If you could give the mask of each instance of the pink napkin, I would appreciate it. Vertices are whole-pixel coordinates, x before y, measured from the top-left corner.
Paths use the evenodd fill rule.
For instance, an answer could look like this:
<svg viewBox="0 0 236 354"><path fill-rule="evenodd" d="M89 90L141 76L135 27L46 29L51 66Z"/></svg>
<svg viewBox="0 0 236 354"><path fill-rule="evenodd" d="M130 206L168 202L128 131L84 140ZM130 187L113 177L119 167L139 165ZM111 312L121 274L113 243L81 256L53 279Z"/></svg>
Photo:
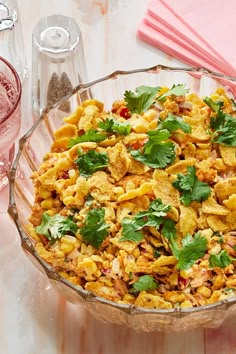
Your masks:
<svg viewBox="0 0 236 354"><path fill-rule="evenodd" d="M220 0L209 1L205 0L187 0L183 1L169 0L160 0L173 14L181 20L183 24L199 37L206 45L210 46L221 59L231 65L236 66L235 42L236 22L235 20L236 16L236 4L235 0L227 0L223 2Z"/></svg>
<svg viewBox="0 0 236 354"><path fill-rule="evenodd" d="M174 33L169 28L152 16L148 13L146 13L144 18L144 22L166 37L170 39L172 42L172 48L177 50L177 48L176 44L180 45L181 46L181 50L187 50L190 54L187 55L190 56L195 56L196 59L198 56L200 61L202 59L203 66L210 65L214 70L221 71L223 65L225 66L224 71L227 74L231 73L232 69L230 68L221 61L213 54L214 55L207 55L207 51L205 54L200 53L198 49L186 40L182 39Z"/></svg>
<svg viewBox="0 0 236 354"><path fill-rule="evenodd" d="M143 40L169 54L183 61L191 66L198 67L202 67L208 69L212 71L217 71L216 67L209 64L206 65L205 60L186 49L176 42L167 37L160 32L157 32L154 28L150 26L146 23L145 19L143 19L138 26L137 32L137 36ZM221 72L223 73L223 67Z"/></svg>
<svg viewBox="0 0 236 354"><path fill-rule="evenodd" d="M151 0L148 4L147 10L142 21L138 25L137 33L138 37L152 45L183 61L192 66L201 66L210 70L217 71L229 75L236 75L236 69L229 64L222 56L203 39L188 26L185 23L179 15L177 16L175 12L171 6L176 5L177 1L171 0Z"/></svg>
<svg viewBox="0 0 236 354"><path fill-rule="evenodd" d="M189 44L194 49L200 53L197 55L201 56L206 57L220 64L225 63L211 47L197 35L188 27L182 22L180 18L176 16L174 12L167 7L167 5L159 0L151 0L148 5L148 13L156 19L156 24L157 28L161 31L166 31L166 35L172 36L175 41L182 41L183 46L185 42ZM230 70L233 67L229 66Z"/></svg>

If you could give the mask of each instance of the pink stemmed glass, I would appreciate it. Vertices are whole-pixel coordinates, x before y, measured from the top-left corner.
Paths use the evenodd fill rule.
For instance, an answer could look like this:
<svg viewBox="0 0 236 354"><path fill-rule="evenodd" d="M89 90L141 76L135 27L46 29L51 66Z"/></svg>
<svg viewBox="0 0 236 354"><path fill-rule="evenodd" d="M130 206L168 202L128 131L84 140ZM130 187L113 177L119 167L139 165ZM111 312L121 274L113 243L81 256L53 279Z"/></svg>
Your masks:
<svg viewBox="0 0 236 354"><path fill-rule="evenodd" d="M0 57L0 191L7 185L8 181L7 175L10 168L12 164L14 157L15 147L15 143L19 134L21 125L21 98L22 88L20 79L16 71L11 64L4 59L5 58Z"/></svg>

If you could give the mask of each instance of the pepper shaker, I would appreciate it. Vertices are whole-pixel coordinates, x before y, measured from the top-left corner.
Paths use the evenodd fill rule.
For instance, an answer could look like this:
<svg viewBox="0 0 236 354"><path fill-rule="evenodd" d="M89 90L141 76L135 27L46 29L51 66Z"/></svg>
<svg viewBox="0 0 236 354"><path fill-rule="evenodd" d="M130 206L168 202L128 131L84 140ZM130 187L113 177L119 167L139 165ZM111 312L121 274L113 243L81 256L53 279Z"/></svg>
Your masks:
<svg viewBox="0 0 236 354"><path fill-rule="evenodd" d="M39 117L43 109L53 105L61 100L62 98L71 93L73 88L80 83L87 81L87 74L81 33L77 24L73 18L61 15L53 15L42 19L37 23L33 31L32 40L32 100L33 110L37 117ZM60 110L69 111L69 108L65 102L63 106Z"/></svg>

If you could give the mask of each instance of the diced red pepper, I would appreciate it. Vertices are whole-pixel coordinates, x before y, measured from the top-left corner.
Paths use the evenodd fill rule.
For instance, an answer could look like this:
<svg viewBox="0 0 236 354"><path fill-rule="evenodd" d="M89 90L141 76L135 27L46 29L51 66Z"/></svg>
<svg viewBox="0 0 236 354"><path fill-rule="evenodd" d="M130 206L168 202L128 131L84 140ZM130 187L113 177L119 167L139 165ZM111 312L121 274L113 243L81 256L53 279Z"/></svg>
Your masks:
<svg viewBox="0 0 236 354"><path fill-rule="evenodd" d="M124 107L119 110L119 115L124 118L127 119L131 117L131 115L128 108L126 107Z"/></svg>
<svg viewBox="0 0 236 354"><path fill-rule="evenodd" d="M186 288L189 282L189 279L186 279L182 277L179 275L178 279L178 283L181 288Z"/></svg>

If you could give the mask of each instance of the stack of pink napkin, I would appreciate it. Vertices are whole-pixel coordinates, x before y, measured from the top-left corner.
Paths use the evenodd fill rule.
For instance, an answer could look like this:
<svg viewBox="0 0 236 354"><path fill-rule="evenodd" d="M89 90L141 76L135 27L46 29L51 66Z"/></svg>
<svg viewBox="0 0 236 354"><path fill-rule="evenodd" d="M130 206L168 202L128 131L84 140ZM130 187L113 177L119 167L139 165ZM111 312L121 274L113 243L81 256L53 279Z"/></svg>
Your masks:
<svg viewBox="0 0 236 354"><path fill-rule="evenodd" d="M235 37L236 31L236 0L227 0L222 3L222 0L216 0L212 1L206 0L151 0L148 4L146 13L141 21L138 25L137 36L150 44L194 67L201 67L228 75L232 76L236 76L236 41Z"/></svg>

